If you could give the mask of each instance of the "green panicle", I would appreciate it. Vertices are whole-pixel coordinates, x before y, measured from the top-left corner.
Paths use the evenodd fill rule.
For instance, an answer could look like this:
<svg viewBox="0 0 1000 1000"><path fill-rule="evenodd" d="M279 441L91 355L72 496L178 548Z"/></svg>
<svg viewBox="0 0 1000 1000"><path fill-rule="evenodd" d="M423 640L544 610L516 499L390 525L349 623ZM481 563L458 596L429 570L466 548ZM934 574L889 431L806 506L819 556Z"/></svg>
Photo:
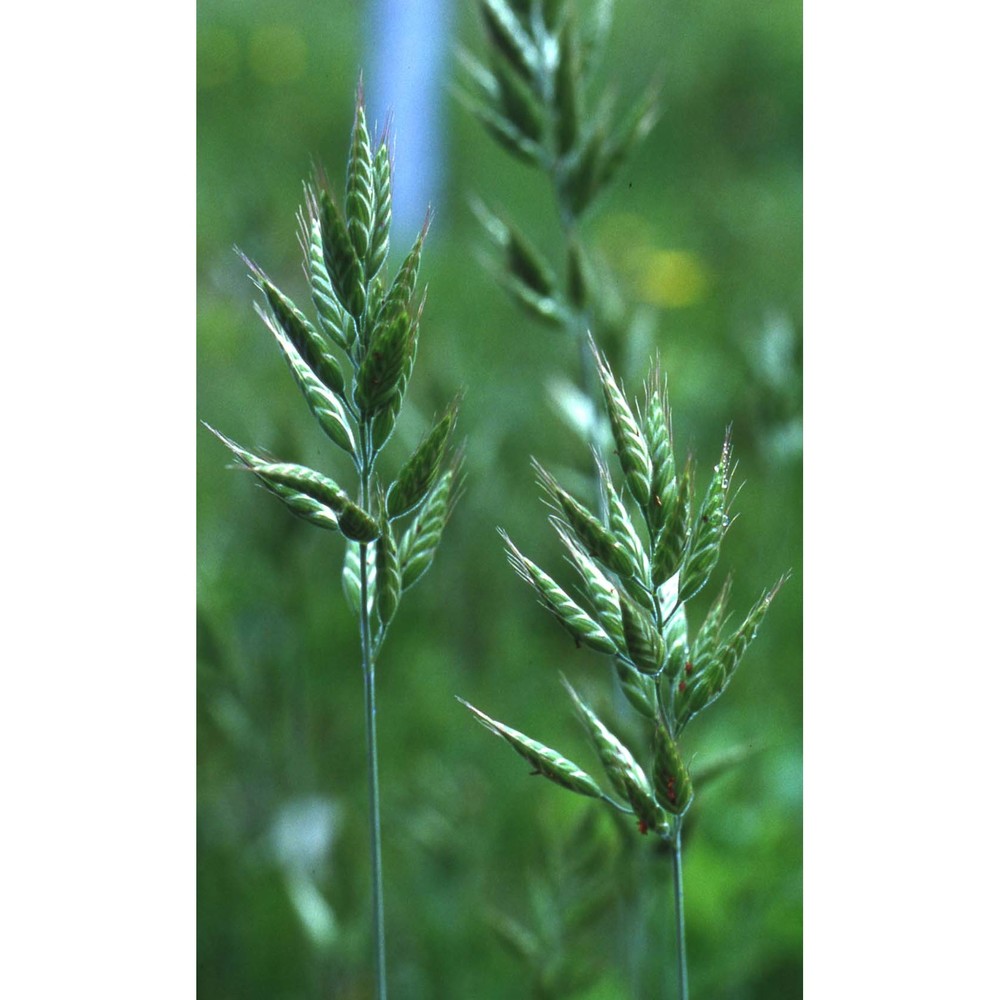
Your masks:
<svg viewBox="0 0 1000 1000"><path fill-rule="evenodd" d="M592 710L579 696L570 684L563 677L563 683L574 702L580 718L589 734L610 782L616 791L630 803L637 818L649 828L657 829L663 821L662 810L657 806L649 780L644 771L627 748L603 723Z"/></svg>
<svg viewBox="0 0 1000 1000"><path fill-rule="evenodd" d="M263 477L258 477L259 482L271 493L281 499L293 514L317 526L330 530L338 530L338 520L335 511L325 503L299 490L267 479ZM250 471L254 471L269 464L266 460L253 454L209 425L204 425L230 450L241 465Z"/></svg>
<svg viewBox="0 0 1000 1000"><path fill-rule="evenodd" d="M502 253L509 281L522 285L543 298L552 297L556 291L557 283L554 271L536 247L515 226L491 212L480 202L474 202L473 209L489 237Z"/></svg>
<svg viewBox="0 0 1000 1000"><path fill-rule="evenodd" d="M387 511L390 519L398 518L412 511L423 500L439 472L457 416L458 402L457 398L442 418L427 434L402 468L396 480L389 488L387 496Z"/></svg>
<svg viewBox="0 0 1000 1000"><path fill-rule="evenodd" d="M545 118L542 108L532 86L527 83L504 59L494 59L493 66L499 104L497 111L525 138L534 142L542 142L544 138Z"/></svg>
<svg viewBox="0 0 1000 1000"><path fill-rule="evenodd" d="M307 188L308 216L300 213L300 239L305 257L305 268L310 286L311 295L323 332L343 350L348 351L356 338L357 330L356 324L336 294L328 272L324 256L321 225L317 214L319 210L313 192Z"/></svg>
<svg viewBox="0 0 1000 1000"><path fill-rule="evenodd" d="M645 583L633 576L620 578L621 592L625 594L641 608L655 618L658 611L658 603L656 594Z"/></svg>
<svg viewBox="0 0 1000 1000"><path fill-rule="evenodd" d="M721 595L711 610L699 633L692 656L693 668L691 675L682 679L675 697L675 715L681 728L716 700L726 689L776 594L787 578L783 577L756 602L739 628L723 642L719 640L724 599Z"/></svg>
<svg viewBox="0 0 1000 1000"><path fill-rule="evenodd" d="M693 798L693 787L688 770L684 763L677 745L661 722L655 729L654 738L653 785L657 799L664 809L675 815L681 816L688 810Z"/></svg>
<svg viewBox="0 0 1000 1000"><path fill-rule="evenodd" d="M553 516L552 522L556 531L569 553L570 561L580 576L584 592L592 605L600 625L613 640L619 652L626 652L619 596L617 589L601 570L595 561L591 559L564 528L559 520Z"/></svg>
<svg viewBox="0 0 1000 1000"><path fill-rule="evenodd" d="M721 640L721 631L727 616L727 607L732 581L731 576L726 579L718 595L711 605L691 647L691 661L693 665L693 672L696 677L716 656Z"/></svg>
<svg viewBox="0 0 1000 1000"><path fill-rule="evenodd" d="M529 35L504 0L480 0L480 9L489 42L497 58L513 68L529 84L534 80L538 62L538 53Z"/></svg>
<svg viewBox="0 0 1000 1000"><path fill-rule="evenodd" d="M358 371L354 394L355 401L363 414L374 414L388 405L400 388L400 382L412 350L412 342L414 335L414 325L406 312L402 311L384 317L376 327Z"/></svg>
<svg viewBox="0 0 1000 1000"><path fill-rule="evenodd" d="M681 581L679 589L679 600L685 602L699 592L707 582L718 561L722 542L729 524L729 519L726 507L729 487L731 448L730 435L727 431L720 460L715 467L713 477L699 512L694 522L691 538L681 569Z"/></svg>
<svg viewBox="0 0 1000 1000"><path fill-rule="evenodd" d="M621 605L624 635L629 657L638 670L646 674L656 674L663 668L666 652L663 640L650 614L627 597L622 596Z"/></svg>
<svg viewBox="0 0 1000 1000"><path fill-rule="evenodd" d="M656 692L656 682L651 676L641 673L623 659L616 659L615 665L623 694L638 712L648 719L656 719L658 710Z"/></svg>
<svg viewBox="0 0 1000 1000"><path fill-rule="evenodd" d="M410 324L409 335L406 340L401 373L392 396L386 405L376 413L372 422L372 443L376 454L388 440L394 428L400 412L410 377L415 363L419 334L419 316L422 309L422 303L417 316Z"/></svg>
<svg viewBox="0 0 1000 1000"><path fill-rule="evenodd" d="M580 133L582 114L582 95L581 91L582 75L579 53L579 43L575 16L572 11L564 19L558 38L558 61L555 74L554 99L556 114L556 139L558 154L565 155L573 148Z"/></svg>
<svg viewBox="0 0 1000 1000"><path fill-rule="evenodd" d="M385 298L385 291L381 279L375 278L369 283L366 294L366 304L365 313L362 319L362 327L368 334L374 329L380 317Z"/></svg>
<svg viewBox="0 0 1000 1000"><path fill-rule="evenodd" d="M556 481L538 462L532 461L540 484L554 504L559 515L580 545L589 555L620 576L628 578L633 572L632 560L628 552L599 520L561 487Z"/></svg>
<svg viewBox="0 0 1000 1000"><path fill-rule="evenodd" d="M493 72L481 61L465 48L460 48L456 52L461 70L465 72L471 84L472 93L488 104L492 104L499 100L500 94L500 86ZM465 103L476 100L460 89L457 93L458 98Z"/></svg>
<svg viewBox="0 0 1000 1000"><path fill-rule="evenodd" d="M594 779L575 764L557 752L517 731L491 718L460 697L459 700L490 731L505 740L515 751L533 766L532 774L539 774L570 791L596 798L604 798L603 793Z"/></svg>
<svg viewBox="0 0 1000 1000"><path fill-rule="evenodd" d="M351 502L347 494L332 480L320 473L307 467L293 463L261 462L253 464L253 470L257 476L267 482L292 489L310 496L339 513L343 509Z"/></svg>
<svg viewBox="0 0 1000 1000"><path fill-rule="evenodd" d="M719 662L715 661L710 664L699 676L690 681L684 678L677 682L674 703L674 713L677 723L677 734L683 729L693 717L705 709L721 695L725 682L724 670Z"/></svg>
<svg viewBox="0 0 1000 1000"><path fill-rule="evenodd" d="M678 606L677 596L679 576L675 575L667 580L655 589L655 606L654 611L661 626L665 624Z"/></svg>
<svg viewBox="0 0 1000 1000"><path fill-rule="evenodd" d="M330 530L340 530L339 520L336 514L329 508L305 494L277 486L268 486L269 491L283 501L288 510L296 516L315 526Z"/></svg>
<svg viewBox="0 0 1000 1000"><path fill-rule="evenodd" d="M505 534L501 533L508 550L508 560L517 573L532 587L541 602L573 637L579 643L583 643L602 653L613 654L617 652L616 644L600 625L595 621L546 574L536 565L525 557Z"/></svg>
<svg viewBox="0 0 1000 1000"><path fill-rule="evenodd" d="M552 297L556 289L556 277L551 267L541 254L516 227L510 224L507 228L507 238L505 246L506 258L506 265L512 277L519 280L543 298Z"/></svg>
<svg viewBox="0 0 1000 1000"><path fill-rule="evenodd" d="M598 352L592 338L590 344L600 378L607 410L620 464L630 491L640 507L646 508L650 503L652 468L648 444L624 394L603 356Z"/></svg>
<svg viewBox="0 0 1000 1000"><path fill-rule="evenodd" d="M665 387L661 388L661 379L655 374L648 386L643 428L649 448L652 471L650 502L647 509L651 531L656 535L668 520L672 519L677 501L677 487L675 463Z"/></svg>
<svg viewBox="0 0 1000 1000"><path fill-rule="evenodd" d="M348 539L346 546L345 556L342 574L342 584L345 596L355 617L359 617L361 602L361 572L360 543ZM368 565L368 610L370 614L374 606L376 582L375 546L368 545L366 549L366 557Z"/></svg>
<svg viewBox="0 0 1000 1000"><path fill-rule="evenodd" d="M575 215L581 216L591 204L597 192L597 180L601 167L601 163L607 138L606 126L603 121L598 121L589 131L585 140L581 139L574 154L568 159L567 168L561 184L562 193Z"/></svg>
<svg viewBox="0 0 1000 1000"><path fill-rule="evenodd" d="M377 523L359 507L352 505L338 514L340 530L346 538L365 543L374 541L379 536L379 528Z"/></svg>
<svg viewBox="0 0 1000 1000"><path fill-rule="evenodd" d="M691 658L689 649L687 619L685 606L680 605L669 618L663 631L666 650L666 661L665 674L668 682L680 677L686 670Z"/></svg>
<svg viewBox="0 0 1000 1000"><path fill-rule="evenodd" d="M365 262L367 271L375 214L375 197L374 170L370 136L368 132L363 102L363 91L359 83L347 170L345 199L346 225L354 251L359 261Z"/></svg>
<svg viewBox="0 0 1000 1000"><path fill-rule="evenodd" d="M460 93L459 98L472 115L476 118L495 141L518 160L533 165L543 162L545 154L542 146L521 133L508 119L491 108Z"/></svg>
<svg viewBox="0 0 1000 1000"><path fill-rule="evenodd" d="M264 482L298 491L326 505L336 514L341 532L348 538L361 542L375 541L379 533L378 524L361 508L351 501L336 483L319 473L306 467L292 463L264 463L253 468L254 473Z"/></svg>
<svg viewBox="0 0 1000 1000"><path fill-rule="evenodd" d="M628 552L632 566L631 576L646 587L651 589L650 565L645 546L639 536L626 506L611 479L609 471L600 458L595 456L608 513L608 526L618 542Z"/></svg>
<svg viewBox="0 0 1000 1000"><path fill-rule="evenodd" d="M409 589L431 566L452 508L458 476L459 458L442 473L438 481L425 498L399 543L399 558L403 591Z"/></svg>
<svg viewBox="0 0 1000 1000"><path fill-rule="evenodd" d="M680 570L691 532L692 507L691 498L693 487L693 460L689 457L681 475L677 480L677 490L676 499L666 513L664 522L657 536L653 551L652 566L653 583L659 586Z"/></svg>
<svg viewBox="0 0 1000 1000"><path fill-rule="evenodd" d="M366 277L370 282L380 270L388 254L391 222L391 160L387 143L382 140L375 155L374 174L375 209L370 248L366 263Z"/></svg>
<svg viewBox="0 0 1000 1000"><path fill-rule="evenodd" d="M365 286L362 266L340 212L326 188L320 187L317 195L324 263L334 291L338 299L357 322L361 320L365 309Z"/></svg>
<svg viewBox="0 0 1000 1000"><path fill-rule="evenodd" d="M718 646L717 657L723 668L726 684L731 679L750 643L756 637L757 631L772 603L774 598L787 579L784 575L779 581L756 602L744 621L731 636Z"/></svg>
<svg viewBox="0 0 1000 1000"><path fill-rule="evenodd" d="M384 298L378 321L384 322L407 311L415 290L423 246L431 222L428 216L411 249L402 263Z"/></svg>
<svg viewBox="0 0 1000 1000"><path fill-rule="evenodd" d="M497 277L500 284L510 295L516 304L530 317L554 329L564 329L570 317L558 294L546 295L541 294L508 272L500 272Z"/></svg>
<svg viewBox="0 0 1000 1000"><path fill-rule="evenodd" d="M334 393L324 385L301 356L286 334L264 311L259 309L259 314L278 343L294 378L319 424L328 437L352 456L356 455L355 440L344 406Z"/></svg>
<svg viewBox="0 0 1000 1000"><path fill-rule="evenodd" d="M376 590L376 604L383 631L387 628L398 606L402 588L401 576L397 546L392 527L383 506L380 527L380 535L375 544Z"/></svg>
<svg viewBox="0 0 1000 1000"><path fill-rule="evenodd" d="M342 398L345 386L344 376L340 365L336 358L327 348L326 342L295 304L276 287L263 272L251 263L251 267L263 292L272 315L302 358L323 384L332 392Z"/></svg>

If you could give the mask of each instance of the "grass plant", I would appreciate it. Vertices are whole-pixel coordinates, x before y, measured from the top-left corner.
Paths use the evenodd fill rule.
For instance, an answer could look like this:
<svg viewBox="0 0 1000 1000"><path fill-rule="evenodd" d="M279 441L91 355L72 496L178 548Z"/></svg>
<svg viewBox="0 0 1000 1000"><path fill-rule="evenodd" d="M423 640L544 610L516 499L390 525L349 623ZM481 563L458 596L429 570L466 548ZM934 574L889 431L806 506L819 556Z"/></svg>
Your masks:
<svg viewBox="0 0 1000 1000"><path fill-rule="evenodd" d="M551 513L549 519L578 578L579 601L503 535L510 564L574 641L612 657L620 688L645 725L644 746L637 757L564 677L564 685L602 765L608 787L563 754L493 718L467 702L462 702L487 729L507 742L537 773L569 791L596 799L633 818L641 835L653 835L670 850L673 870L678 996L688 1000L682 861L682 823L694 799L694 784L679 739L687 726L724 693L785 578L763 593L735 629L729 629L729 581L725 581L699 627L693 630L685 607L708 583L718 563L722 542L729 528L732 463L730 435L726 433L719 458L701 503L695 505L694 464L690 456L682 468L676 462L665 381L655 366L647 381L641 408L632 404L605 360L591 343L609 420L617 443L618 476L598 460L607 516L604 520L564 489L548 471L535 462L536 473Z"/></svg>
<svg viewBox="0 0 1000 1000"><path fill-rule="evenodd" d="M299 216L301 246L316 322L311 321L256 263L244 258L262 298L256 310L274 338L316 421L341 455L349 459L356 482L350 491L321 471L252 452L212 428L236 458L236 467L250 472L260 486L280 500L291 513L317 527L342 534L346 543L342 574L343 592L357 620L365 705L375 981L378 1000L387 996L376 705L376 663L403 594L422 577L431 565L456 498L461 460L452 445L458 400L443 413L396 474L384 478L377 461L394 430L415 363L423 298L417 295L417 277L427 229L426 223L391 281L385 275L391 213L391 155L386 131L373 143L367 124L362 91L359 85L346 172L346 186L342 210L322 174L305 187L305 206Z"/></svg>
<svg viewBox="0 0 1000 1000"><path fill-rule="evenodd" d="M724 692L784 579L763 593L736 628L727 630L729 585L726 581L697 631L689 627L687 605L710 581L730 522L731 443L728 430L706 494L695 506L693 459L677 464L665 378L657 361L647 377L642 405L632 402L593 339L606 327L604 302L613 297L584 247L580 224L656 120L656 88L623 111L597 89L599 56L610 25L610 3L575 4L561 0L479 0L486 41L485 60L461 53L466 82L461 99L503 149L547 178L554 199L564 251L562 274L514 223L480 203L475 209L500 255L497 279L528 316L569 336L579 361L579 390L560 399L563 411L587 415L570 421L588 442L594 461L594 496L590 507L575 497L539 464L534 467L551 511L550 520L578 577L579 601L503 535L510 564L575 641L612 657L617 687L644 722L643 752L636 756L564 677L563 682L601 762L609 788L564 756L463 701L476 718L531 763L532 771L577 794L595 798L634 819L641 834L654 836L671 853L678 997L688 1000L682 856L682 825L694 798L694 784L679 741L686 726ZM610 438L620 476L612 474L605 453Z"/></svg>

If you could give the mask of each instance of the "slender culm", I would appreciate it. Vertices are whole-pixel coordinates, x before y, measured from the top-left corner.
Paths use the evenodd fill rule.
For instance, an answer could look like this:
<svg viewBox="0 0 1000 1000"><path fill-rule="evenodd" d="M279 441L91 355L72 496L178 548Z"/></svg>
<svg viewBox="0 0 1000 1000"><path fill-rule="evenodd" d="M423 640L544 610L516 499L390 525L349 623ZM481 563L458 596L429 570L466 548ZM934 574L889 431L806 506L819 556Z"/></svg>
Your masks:
<svg viewBox="0 0 1000 1000"><path fill-rule="evenodd" d="M688 988L687 959L685 933L684 898L682 863L682 845L681 828L682 824L678 822L671 851L673 880L675 924L677 947L677 976L679 1000L688 1000Z"/></svg>
<svg viewBox="0 0 1000 1000"><path fill-rule="evenodd" d="M563 334L572 346L580 389L559 402L568 422L589 447L594 459L592 510L536 462L537 476L553 512L551 521L579 578L573 595L504 536L510 563L572 640L613 658L617 702L636 711L646 734L644 753L636 756L572 687L566 685L611 790L554 750L468 706L482 723L530 761L563 761L563 769L536 764L536 771L567 789L600 800L634 818L639 834L655 836L672 858L678 989L682 1000L688 997L680 827L694 799L694 784L680 742L684 728L725 690L778 587L766 592L735 633L722 634L728 583L699 632L692 630L687 604L710 582L729 523L731 448L729 432L701 506L693 502L694 462L679 463L675 457L665 377L654 359L642 399L628 393L598 345L609 324L605 300L615 298L595 276L583 240L584 222L629 155L650 130L658 114L653 88L627 111L595 98L597 22L585 4L480 0L487 49L484 61L465 56L468 78L463 100L489 133L507 151L547 179L559 223L565 279L513 222L477 203L476 211L500 255L496 277L526 314ZM617 467L613 475L606 464L612 449ZM668 953L668 931L657 929Z"/></svg>
<svg viewBox="0 0 1000 1000"><path fill-rule="evenodd" d="M342 578L344 593L357 619L364 695L370 842L373 950L376 996L383 1000L388 996L376 703L376 671L378 655L403 592L430 568L454 501L459 465L449 446L458 404L453 405L395 477L381 479L376 467L378 456L393 433L415 362L422 299L417 293L417 276L426 233L425 225L391 282L383 277L391 212L391 162L387 135L373 148L359 86L347 166L346 193L340 205L323 178L305 186L305 208L299 215L300 237L316 320L310 320L254 263L245 258L264 300L258 307L315 419L335 447L334 454L349 457L358 480L356 492L343 488L337 479L302 465L262 458L214 430L242 467L297 516L310 523L341 534L346 541Z"/></svg>
<svg viewBox="0 0 1000 1000"><path fill-rule="evenodd" d="M385 1000L387 990L384 915L384 892L382 870L381 817L378 769L375 670L372 645L368 574L362 572L360 582L361 586L359 624L365 703L367 771L368 777L370 852L371 858L374 955L378 1000ZM363 459L361 479L361 499L363 509L369 510L371 493L371 466L367 428L362 426ZM360 565L367 566L369 543L360 543Z"/></svg>

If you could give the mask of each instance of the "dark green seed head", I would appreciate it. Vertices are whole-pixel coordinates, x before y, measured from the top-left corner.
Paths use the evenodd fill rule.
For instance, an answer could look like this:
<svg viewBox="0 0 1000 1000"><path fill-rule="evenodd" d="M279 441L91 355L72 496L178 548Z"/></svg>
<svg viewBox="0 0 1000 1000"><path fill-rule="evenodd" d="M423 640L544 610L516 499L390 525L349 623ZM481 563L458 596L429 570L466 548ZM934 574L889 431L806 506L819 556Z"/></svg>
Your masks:
<svg viewBox="0 0 1000 1000"><path fill-rule="evenodd" d="M665 810L675 815L683 815L693 801L693 788L688 770L681 757L679 748L662 723L655 728L654 738L653 786L659 803Z"/></svg>
<svg viewBox="0 0 1000 1000"><path fill-rule="evenodd" d="M731 440L727 431L719 463L715 467L714 474L705 498L693 524L690 542L681 568L680 601L687 601L703 588L718 562L722 542L729 525L727 503L730 478Z"/></svg>
<svg viewBox="0 0 1000 1000"><path fill-rule="evenodd" d="M403 516L413 510L424 498L437 476L443 461L457 416L458 402L457 398L442 418L428 433L404 465L396 481L390 486L387 497L388 516L393 519Z"/></svg>

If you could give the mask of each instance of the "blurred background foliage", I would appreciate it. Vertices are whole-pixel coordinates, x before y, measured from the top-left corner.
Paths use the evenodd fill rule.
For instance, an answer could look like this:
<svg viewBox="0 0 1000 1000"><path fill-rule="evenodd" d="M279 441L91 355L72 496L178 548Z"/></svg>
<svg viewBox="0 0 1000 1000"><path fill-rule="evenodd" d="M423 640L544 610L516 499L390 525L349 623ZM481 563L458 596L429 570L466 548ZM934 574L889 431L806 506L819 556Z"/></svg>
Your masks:
<svg viewBox="0 0 1000 1000"><path fill-rule="evenodd" d="M417 366L393 449L397 463L460 386L466 391L460 426L467 443L467 487L430 574L404 601L378 667L390 992L404 998L665 997L673 984L663 964L672 949L668 858L594 804L528 777L522 763L470 719L455 694L587 765L596 764L557 679L562 670L615 719L608 660L572 644L508 567L494 527L502 523L526 553L550 569L561 563L527 459L533 454L554 470L588 468L585 448L561 423L551 401L553 379L576 378L576 355L564 338L525 319L478 261L487 241L468 204L474 195L509 214L553 257L559 247L554 210L542 178L503 154L452 97L456 46L483 51L474 5L418 0L199 0L198 13L198 415L248 445L343 476L343 458L325 443L252 306L253 292L233 243L262 263L286 292L308 304L294 231L302 183L316 161L341 185L357 75L364 71L371 121L393 110L396 138L395 259L409 246L429 201L435 214L421 278L430 285ZM692 996L743 1000L801 995L802 468L801 463L801 7L795 0L758 4L680 0L658 5L618 0L605 62L608 83L628 100L656 74L662 79L662 119L584 227L584 237L606 262L609 311L621 319L604 347L634 392L655 350L669 373L676 442L699 459L701 488L730 421L743 485L715 586L692 603L696 623L728 570L735 574L732 607L739 613L787 568L793 573L726 696L684 737L697 772L732 754L739 761L702 783L686 839L685 875ZM363 701L355 628L340 591L341 539L298 522L228 465L223 448L198 428L198 986L211 998L367 998L371 992Z"/></svg>

